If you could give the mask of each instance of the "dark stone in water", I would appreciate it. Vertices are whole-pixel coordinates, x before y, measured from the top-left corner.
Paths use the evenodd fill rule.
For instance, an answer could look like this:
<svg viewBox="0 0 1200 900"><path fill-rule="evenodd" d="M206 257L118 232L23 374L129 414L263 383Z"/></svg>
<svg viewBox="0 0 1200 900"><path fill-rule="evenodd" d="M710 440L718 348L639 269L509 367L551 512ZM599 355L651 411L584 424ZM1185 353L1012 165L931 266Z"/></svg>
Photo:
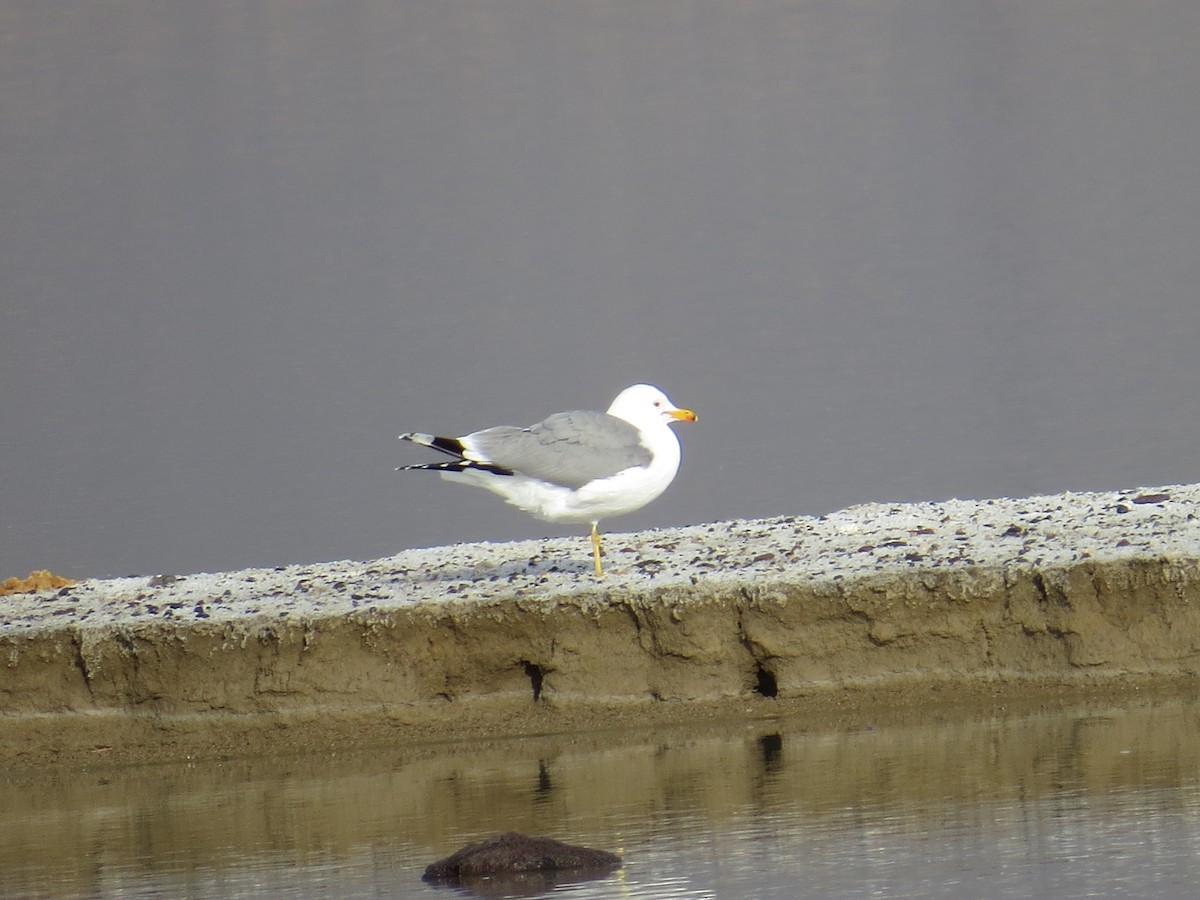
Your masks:
<svg viewBox="0 0 1200 900"><path fill-rule="evenodd" d="M620 865L621 858L609 852L565 844L548 838L527 836L516 832L508 832L465 846L447 858L434 862L426 868L423 878L428 881L451 881L517 873L545 871L607 871Z"/></svg>

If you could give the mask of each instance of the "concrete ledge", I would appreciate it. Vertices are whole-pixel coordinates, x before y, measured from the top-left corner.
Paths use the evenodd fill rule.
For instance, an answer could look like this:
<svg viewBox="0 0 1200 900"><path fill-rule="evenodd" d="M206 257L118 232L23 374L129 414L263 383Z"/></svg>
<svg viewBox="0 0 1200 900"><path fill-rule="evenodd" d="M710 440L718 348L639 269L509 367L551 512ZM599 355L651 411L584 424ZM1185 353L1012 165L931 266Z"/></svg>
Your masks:
<svg viewBox="0 0 1200 900"><path fill-rule="evenodd" d="M6 730L50 735L46 722L74 723L98 741L124 727L137 728L138 740L153 743L145 722L275 720L329 716L385 721L402 738L408 725L440 721L448 735L490 704L503 711L490 727L519 734L524 714L544 723L547 707L566 715L602 703L642 712L670 700L697 704L800 701L816 692L925 683L1061 685L1195 677L1200 671L1200 485L1119 492L918 504L869 504L822 517L740 521L606 537L608 577L595 579L583 538L410 550L389 559L215 574L88 581L50 593L0 598L0 743Z"/></svg>

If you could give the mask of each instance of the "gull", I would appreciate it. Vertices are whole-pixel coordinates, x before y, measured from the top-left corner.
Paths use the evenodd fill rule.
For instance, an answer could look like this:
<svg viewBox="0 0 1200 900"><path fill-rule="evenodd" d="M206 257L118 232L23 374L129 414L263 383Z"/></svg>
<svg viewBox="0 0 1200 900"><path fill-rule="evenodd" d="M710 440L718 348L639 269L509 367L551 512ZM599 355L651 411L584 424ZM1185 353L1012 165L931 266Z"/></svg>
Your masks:
<svg viewBox="0 0 1200 900"><path fill-rule="evenodd" d="M449 461L398 467L397 471L418 470L438 472L443 479L483 487L540 520L561 523L590 523L595 575L603 576L599 521L635 511L657 498L676 477L681 455L679 440L669 425L677 421L696 422L694 411L676 407L660 389L648 384L636 384L620 392L606 412L575 410L555 413L531 427L499 426L453 438L409 431L398 438L428 447L455 458Z"/></svg>

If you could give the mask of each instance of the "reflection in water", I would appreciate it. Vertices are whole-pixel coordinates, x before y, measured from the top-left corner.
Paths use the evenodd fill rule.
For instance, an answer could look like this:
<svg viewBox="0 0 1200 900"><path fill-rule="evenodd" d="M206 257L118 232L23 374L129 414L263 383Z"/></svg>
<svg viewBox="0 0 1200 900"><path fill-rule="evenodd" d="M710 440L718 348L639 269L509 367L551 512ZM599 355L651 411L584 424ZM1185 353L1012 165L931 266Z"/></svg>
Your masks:
<svg viewBox="0 0 1200 900"><path fill-rule="evenodd" d="M758 740L762 755L763 771L768 774L778 768L781 759L783 740L781 735L774 733L761 736Z"/></svg>
<svg viewBox="0 0 1200 900"><path fill-rule="evenodd" d="M927 723L821 732L779 724L740 729L551 737L493 744L364 750L356 754L69 772L9 774L0 785L1 895L110 892L241 896L282 891L301 896L456 896L420 882L424 866L467 843L510 829L618 852L626 861L621 870L600 880L557 884L554 894L581 897L793 897L801 885L810 896L1082 896L1096 893L1175 897L1200 875L1200 705L1173 703L1127 710L1082 711L991 721Z"/></svg>
<svg viewBox="0 0 1200 900"><path fill-rule="evenodd" d="M534 800L539 803L546 802L550 799L552 793L551 776L545 759L538 761L537 785L534 792Z"/></svg>

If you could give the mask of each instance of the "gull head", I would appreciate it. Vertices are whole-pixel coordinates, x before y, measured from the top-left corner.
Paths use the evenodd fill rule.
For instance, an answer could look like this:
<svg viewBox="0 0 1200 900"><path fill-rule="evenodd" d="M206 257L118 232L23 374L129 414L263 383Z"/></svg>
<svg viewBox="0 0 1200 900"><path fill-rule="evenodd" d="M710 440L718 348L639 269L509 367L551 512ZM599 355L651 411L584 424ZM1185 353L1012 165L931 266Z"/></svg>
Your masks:
<svg viewBox="0 0 1200 900"><path fill-rule="evenodd" d="M643 428L664 423L669 425L677 421L696 422L698 417L692 410L676 407L659 388L647 384L637 384L623 390L614 400L607 411L611 415L629 422L639 428Z"/></svg>

